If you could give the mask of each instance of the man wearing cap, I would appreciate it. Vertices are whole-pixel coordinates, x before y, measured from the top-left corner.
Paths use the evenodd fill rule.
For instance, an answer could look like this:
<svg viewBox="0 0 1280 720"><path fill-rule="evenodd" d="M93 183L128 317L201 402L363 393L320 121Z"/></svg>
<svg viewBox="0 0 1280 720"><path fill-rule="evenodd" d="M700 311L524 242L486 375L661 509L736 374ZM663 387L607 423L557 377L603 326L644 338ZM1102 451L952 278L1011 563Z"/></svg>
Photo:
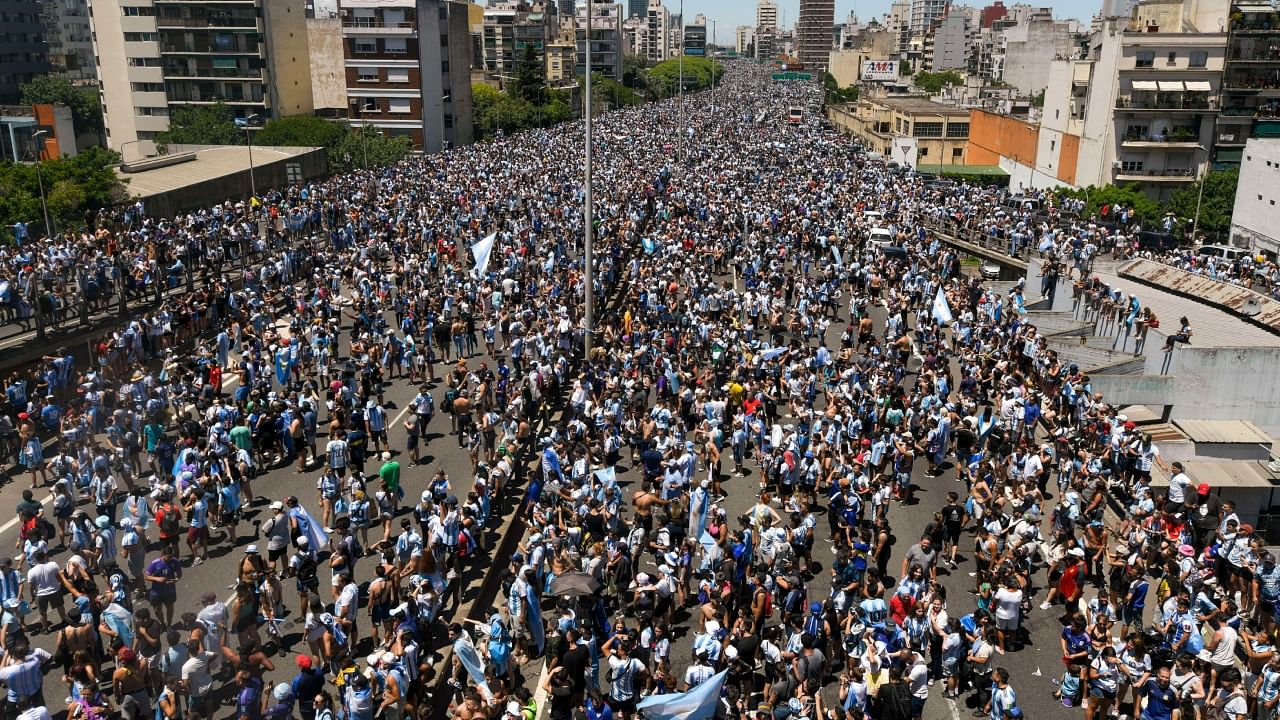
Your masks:
<svg viewBox="0 0 1280 720"><path fill-rule="evenodd" d="M1194 507L1189 507L1190 520L1194 530L1194 547L1198 552L1214 542L1219 525L1219 520L1223 504L1220 496L1210 493L1211 489L1208 483L1201 483L1197 488L1197 494L1194 500L1187 501L1189 506L1194 502Z"/></svg>
<svg viewBox="0 0 1280 720"><path fill-rule="evenodd" d="M148 672L147 661L136 653L132 648L124 647L119 650L116 660L116 668L112 675L113 692L124 720L141 720L152 712L147 680Z"/></svg>
<svg viewBox="0 0 1280 720"><path fill-rule="evenodd" d="M268 559L273 568L286 553L289 547L291 533L289 517L286 513L284 503L280 501L275 501L270 504L270 509L273 514L262 526L262 534L266 536L267 541Z"/></svg>

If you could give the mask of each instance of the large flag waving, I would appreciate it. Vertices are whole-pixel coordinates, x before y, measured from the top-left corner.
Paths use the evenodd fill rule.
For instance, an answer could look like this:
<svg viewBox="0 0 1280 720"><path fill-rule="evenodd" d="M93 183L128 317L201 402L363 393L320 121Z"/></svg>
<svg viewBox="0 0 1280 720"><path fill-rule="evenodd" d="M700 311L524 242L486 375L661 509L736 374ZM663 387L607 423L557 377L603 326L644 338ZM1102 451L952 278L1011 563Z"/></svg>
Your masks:
<svg viewBox="0 0 1280 720"><path fill-rule="evenodd" d="M933 302L932 311L933 319L941 326L949 326L954 320L954 319L945 295L940 286L937 291Z"/></svg>
<svg viewBox="0 0 1280 720"><path fill-rule="evenodd" d="M640 701L637 706L647 720L709 720L715 716L716 707L727 675L726 669L684 693L672 693L650 696Z"/></svg>
<svg viewBox="0 0 1280 720"><path fill-rule="evenodd" d="M466 670L471 679L476 685L486 700L492 699L493 695L487 683L484 663L477 650L468 632L463 628L453 646L454 653Z"/></svg>
<svg viewBox="0 0 1280 720"><path fill-rule="evenodd" d="M482 275L486 272L497 233L493 233L488 236L478 241L472 245L470 247L475 263L475 267L472 273L478 276Z"/></svg>

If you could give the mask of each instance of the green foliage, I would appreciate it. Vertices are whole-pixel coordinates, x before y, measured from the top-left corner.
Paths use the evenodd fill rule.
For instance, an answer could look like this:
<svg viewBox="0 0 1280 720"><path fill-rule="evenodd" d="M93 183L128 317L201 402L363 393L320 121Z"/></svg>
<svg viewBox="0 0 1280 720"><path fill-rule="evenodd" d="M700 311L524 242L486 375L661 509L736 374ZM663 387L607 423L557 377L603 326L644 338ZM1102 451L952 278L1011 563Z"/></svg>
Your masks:
<svg viewBox="0 0 1280 720"><path fill-rule="evenodd" d="M648 89L647 69L653 65L645 55L628 54L623 57L623 69L622 84L629 88L643 92Z"/></svg>
<svg viewBox="0 0 1280 720"><path fill-rule="evenodd" d="M593 99L597 104L596 108L604 105L611 109L636 105L642 103L642 98L626 85L615 80L593 72L592 79L592 87Z"/></svg>
<svg viewBox="0 0 1280 720"><path fill-rule="evenodd" d="M543 106L549 102L549 90L546 79L544 63L536 48L531 44L527 44L523 53L515 68L515 78L509 83L508 93L514 97L522 99L535 106Z"/></svg>
<svg viewBox="0 0 1280 720"><path fill-rule="evenodd" d="M484 84L474 84L472 89L473 95L473 120L475 129L481 139L493 138L498 132L512 133L539 127L547 127L571 119L574 113L563 92L548 90L548 101L542 105L537 105L510 92L502 92Z"/></svg>
<svg viewBox="0 0 1280 720"><path fill-rule="evenodd" d="M1224 170L1210 171L1202 181L1204 185L1203 197L1200 197L1200 183L1190 184L1175 190L1170 199L1169 209L1189 223L1195 216L1197 200L1200 199L1200 211L1197 233L1217 236L1226 236L1230 229L1239 175L1238 167Z"/></svg>
<svg viewBox="0 0 1280 720"><path fill-rule="evenodd" d="M1041 91L1032 97L1032 107L1043 108L1045 99L1046 89L1042 89Z"/></svg>
<svg viewBox="0 0 1280 720"><path fill-rule="evenodd" d="M218 145L233 145L246 144L245 134L234 124L234 113L230 107L222 103L206 106L184 106L176 108L171 115L169 130L159 133L156 139L157 145L163 147L173 144Z"/></svg>
<svg viewBox="0 0 1280 720"><path fill-rule="evenodd" d="M708 58L693 56L683 58L683 78L685 91L694 91L708 88L723 75L723 66ZM664 98L678 93L681 76L680 59L676 58L660 62L648 71L648 80L650 87L658 90Z"/></svg>
<svg viewBox="0 0 1280 720"><path fill-rule="evenodd" d="M954 71L944 71L936 73L921 71L914 75L914 84L919 88L930 94L939 94L943 87L950 85L962 85L964 81L962 76Z"/></svg>
<svg viewBox="0 0 1280 720"><path fill-rule="evenodd" d="M43 161L38 168L33 164L9 164L0 166L0 225L10 226L19 221L27 223L33 236L43 234L43 217L40 199L40 183L42 179L49 213L57 229L64 231L82 227L84 214L127 199L124 186L110 167L120 160L118 153L92 145L74 157ZM6 230L5 239L13 237Z"/></svg>
<svg viewBox="0 0 1280 720"><path fill-rule="evenodd" d="M344 125L309 115L298 115L269 121L262 129L253 133L253 141L255 145L268 146L312 147L334 147L348 134Z"/></svg>
<svg viewBox="0 0 1280 720"><path fill-rule="evenodd" d="M412 139L406 136L392 137L384 135L372 126L366 126L348 132L344 132L340 140L331 147L327 155L330 170L337 172L347 172L368 167L375 168L395 163L407 156L412 151Z"/></svg>
<svg viewBox="0 0 1280 720"><path fill-rule="evenodd" d="M1083 216L1090 217L1095 216L1104 205L1114 208L1120 205L1131 208L1138 221L1146 228L1156 228L1164 213L1162 206L1142 192L1140 185L1135 182L1123 185L1112 185L1101 187L1092 186L1083 189L1065 190L1059 191L1060 195L1087 201Z"/></svg>
<svg viewBox="0 0 1280 720"><path fill-rule="evenodd" d="M825 92L825 100L827 104L839 104L857 102L861 90L856 87L841 88L832 74L828 72L824 72L823 77L823 81Z"/></svg>
<svg viewBox="0 0 1280 720"><path fill-rule="evenodd" d="M103 128L103 117L96 88L81 88L74 86L66 77L50 74L35 77L29 82L22 85L20 89L22 104L44 103L65 105L71 109L76 132L100 132Z"/></svg>

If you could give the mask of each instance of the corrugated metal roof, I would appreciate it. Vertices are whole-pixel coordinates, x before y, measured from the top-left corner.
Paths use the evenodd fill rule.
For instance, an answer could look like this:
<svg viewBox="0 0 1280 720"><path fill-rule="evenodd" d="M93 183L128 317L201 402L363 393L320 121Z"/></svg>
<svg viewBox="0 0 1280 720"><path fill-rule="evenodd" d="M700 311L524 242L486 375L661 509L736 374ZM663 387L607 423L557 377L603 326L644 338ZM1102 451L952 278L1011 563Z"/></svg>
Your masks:
<svg viewBox="0 0 1280 720"><path fill-rule="evenodd" d="M1242 287L1189 272L1151 260L1139 259L1120 267L1118 271L1119 275L1185 296L1202 305L1213 306L1262 328L1271 333L1280 335L1280 303L1262 294ZM1271 341L1262 343L1244 339L1241 326L1229 327L1230 334L1241 341L1230 346L1264 345L1275 346ZM1195 340L1202 341L1200 330L1208 327L1209 323L1196 323L1194 316L1192 321L1197 333ZM1245 314L1246 303L1256 302L1258 312L1251 316ZM1213 343L1213 346L1228 346L1228 343ZM1165 312L1165 316L1178 316Z"/></svg>
<svg viewBox="0 0 1280 720"><path fill-rule="evenodd" d="M1257 461L1187 461L1183 463L1184 469L1194 486L1205 482L1212 488L1272 488L1280 486L1280 478L1275 478L1266 468L1265 464ZM1158 465L1153 465L1151 487L1167 487L1169 483L1170 471L1160 469Z"/></svg>
<svg viewBox="0 0 1280 720"><path fill-rule="evenodd" d="M1252 422L1245 420L1175 420L1174 424L1186 434L1191 441L1209 443L1257 443L1271 447L1273 439Z"/></svg>

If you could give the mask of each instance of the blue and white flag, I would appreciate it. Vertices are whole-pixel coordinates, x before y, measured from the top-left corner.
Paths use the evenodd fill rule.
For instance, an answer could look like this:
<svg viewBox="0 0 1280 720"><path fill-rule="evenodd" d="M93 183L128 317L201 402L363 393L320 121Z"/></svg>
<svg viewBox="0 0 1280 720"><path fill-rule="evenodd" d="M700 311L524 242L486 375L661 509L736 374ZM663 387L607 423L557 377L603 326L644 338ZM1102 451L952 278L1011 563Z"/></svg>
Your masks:
<svg viewBox="0 0 1280 720"><path fill-rule="evenodd" d="M843 264L843 260L842 255L837 247L833 246L832 245L831 250L835 263L838 268L842 268Z"/></svg>
<svg viewBox="0 0 1280 720"><path fill-rule="evenodd" d="M453 645L453 649L456 656L467 671L471 679L476 685L486 700L492 700L493 695L486 681L484 663L476 649L468 632L464 628Z"/></svg>
<svg viewBox="0 0 1280 720"><path fill-rule="evenodd" d="M777 347L764 350L761 354L761 358L765 361L770 361L785 354L789 348L785 347Z"/></svg>
<svg viewBox="0 0 1280 720"><path fill-rule="evenodd" d="M727 670L720 672L686 692L652 695L640 701L637 706L647 720L708 720L714 717L716 709L727 674Z"/></svg>
<svg viewBox="0 0 1280 720"><path fill-rule="evenodd" d="M492 251L496 236L495 232L476 242L470 247L475 263L473 274L478 277L483 275L487 272L487 268Z"/></svg>
<svg viewBox="0 0 1280 720"><path fill-rule="evenodd" d="M309 538L310 547L318 551L328 546L329 539L327 534L322 527L309 513L304 505L300 503L289 510L289 515L297 520L301 531Z"/></svg>
<svg viewBox="0 0 1280 720"><path fill-rule="evenodd" d="M939 287L934 298L932 309L932 318L941 326L948 326L955 320L950 309L944 293L941 287Z"/></svg>
<svg viewBox="0 0 1280 720"><path fill-rule="evenodd" d="M282 347L275 353L275 376L278 384L283 386L287 385L291 368L290 354L288 347Z"/></svg>

